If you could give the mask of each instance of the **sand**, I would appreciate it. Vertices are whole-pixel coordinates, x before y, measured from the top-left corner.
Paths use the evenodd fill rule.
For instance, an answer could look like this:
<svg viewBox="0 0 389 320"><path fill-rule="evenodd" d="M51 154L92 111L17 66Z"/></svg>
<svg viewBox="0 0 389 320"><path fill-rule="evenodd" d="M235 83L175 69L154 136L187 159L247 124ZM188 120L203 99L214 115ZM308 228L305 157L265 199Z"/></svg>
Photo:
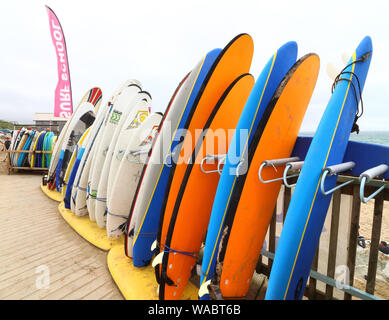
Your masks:
<svg viewBox="0 0 389 320"><path fill-rule="evenodd" d="M371 239L371 233L373 220L374 204L374 199L365 204L361 203L360 224L360 235L364 236L367 239ZM381 240L386 240L389 244L389 202L384 202L384 206L382 223L381 236Z"/></svg>

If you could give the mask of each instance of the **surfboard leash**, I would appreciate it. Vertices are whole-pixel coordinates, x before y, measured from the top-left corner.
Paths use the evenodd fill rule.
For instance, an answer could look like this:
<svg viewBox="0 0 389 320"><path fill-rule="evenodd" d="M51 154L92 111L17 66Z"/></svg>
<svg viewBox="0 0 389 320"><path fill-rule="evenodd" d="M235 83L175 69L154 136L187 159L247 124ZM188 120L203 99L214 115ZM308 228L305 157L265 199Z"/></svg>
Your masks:
<svg viewBox="0 0 389 320"><path fill-rule="evenodd" d="M333 93L337 85L341 81L346 81L350 83L353 89L355 98L356 105L358 110L355 116L354 123L353 123L351 132L355 132L359 135L359 127L357 123L358 119L363 115L364 109L362 95L362 91L359 79L355 73L351 71L344 71L349 67L354 64L361 62L365 62L371 55L371 52L367 52L360 58L346 65L335 78L331 89L331 93ZM356 79L359 95L357 94L357 90L353 81L352 78ZM351 79L341 77L345 74L348 74L352 76ZM360 105L359 103L360 100Z"/></svg>

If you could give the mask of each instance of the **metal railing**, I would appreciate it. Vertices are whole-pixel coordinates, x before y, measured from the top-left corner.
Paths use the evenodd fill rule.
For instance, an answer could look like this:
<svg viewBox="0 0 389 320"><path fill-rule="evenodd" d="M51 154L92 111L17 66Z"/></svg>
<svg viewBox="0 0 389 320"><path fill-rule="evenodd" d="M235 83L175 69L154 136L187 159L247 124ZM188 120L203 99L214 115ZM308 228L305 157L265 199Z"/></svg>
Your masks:
<svg viewBox="0 0 389 320"><path fill-rule="evenodd" d="M389 200L389 183L376 180L370 181L368 185L364 186L366 194L373 194L379 188L383 187L381 192L375 195L371 201L374 199L373 218L370 236L370 248L367 271L365 278L366 284L364 290L354 287L356 262L361 209L360 186L360 181L357 177L339 176L337 182L337 186L349 182L341 188L335 190L332 196L331 205L327 214L329 228L326 232L327 239L323 239L323 232L318 247L304 295L309 299L342 299L349 300L355 297L360 299L373 300L380 299L375 293L379 247L384 206L384 202ZM269 277L276 249L276 238L280 233L278 225L283 225L292 194L294 189L283 187L268 230L267 240L267 248L263 248L257 265L256 272ZM340 257L346 261L349 282L343 286L338 287L335 275L337 266L344 263L339 261L340 225L344 230L345 226L340 224L340 217L345 214L349 215L347 230L347 244L345 249L347 257ZM318 271L320 252L328 252L326 259L326 272ZM342 203L342 195L351 197L349 204ZM282 223L279 214L277 223L277 208L281 207ZM325 285L325 290L318 288L318 281ZM342 298L338 292L335 298L334 287L344 296ZM347 213L340 209L345 206L349 208ZM342 238L346 236L341 233Z"/></svg>

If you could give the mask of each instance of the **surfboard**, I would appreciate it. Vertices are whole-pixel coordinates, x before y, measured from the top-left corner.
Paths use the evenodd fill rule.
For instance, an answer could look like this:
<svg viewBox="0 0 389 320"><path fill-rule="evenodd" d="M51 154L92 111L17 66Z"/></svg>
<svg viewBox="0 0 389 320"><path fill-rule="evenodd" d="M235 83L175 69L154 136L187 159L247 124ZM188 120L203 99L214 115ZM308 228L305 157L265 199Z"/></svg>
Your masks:
<svg viewBox="0 0 389 320"><path fill-rule="evenodd" d="M100 108L92 127L90 134L90 138L88 141L75 178L75 183L72 192L71 209L75 214L80 216L88 214L86 205L87 189L87 184L96 144L97 146L98 137L103 130L104 120L111 110L113 101L120 92L132 82L132 80L127 80L117 87L112 95L104 106Z"/></svg>
<svg viewBox="0 0 389 320"><path fill-rule="evenodd" d="M37 133L37 137L36 137L33 149L33 151L36 151L37 149L39 139L44 132L42 131ZM31 167L35 167L36 166L35 162L36 158L35 160L36 154L34 153L32 153L31 160Z"/></svg>
<svg viewBox="0 0 389 320"><path fill-rule="evenodd" d="M245 297L248 291L257 262L274 210L281 185L281 180L270 183L261 183L258 178L259 169L263 161L270 159L290 158L303 119L317 81L320 65L318 56L314 54L309 54L301 57L286 75L276 92L270 103L271 112L260 134L257 130L259 137L250 147L255 150L248 159L248 171L246 175L239 176L233 193L231 203L227 211L227 221L225 225L226 230L219 255L219 260L223 265L220 281L220 289L223 297L241 299ZM268 166L261 171L262 179L267 180L280 178L280 171Z"/></svg>
<svg viewBox="0 0 389 320"><path fill-rule="evenodd" d="M51 159L50 165L47 176L47 180L49 189L53 189L56 188L56 182L57 166L63 144L66 136L73 117L77 113L77 109L85 102L89 102L94 105L95 111L97 107L98 108L101 103L102 97L102 92L100 88L94 87L86 92L82 98L71 116L67 121L61 131L54 146Z"/></svg>
<svg viewBox="0 0 389 320"><path fill-rule="evenodd" d="M28 161L28 165L29 167L33 167L32 156L33 155L32 151L34 150L35 142L39 134L39 132L38 131L34 131L34 133L30 146L29 150L30 152L27 156Z"/></svg>
<svg viewBox="0 0 389 320"><path fill-rule="evenodd" d="M85 131L82 135L75 148L73 152L68 165L66 171L64 178L64 183L61 192L64 203L65 209L70 209L70 194L72 189L73 183L75 176L75 172L72 176L73 171L77 171L81 157L78 156L83 154L86 142L87 142L89 137L90 127L85 130Z"/></svg>
<svg viewBox="0 0 389 320"><path fill-rule="evenodd" d="M76 110L69 126L62 145L60 155L58 159L57 169L56 174L56 186L58 191L60 191L64 183L64 176L72 154L78 142L85 130L91 126L95 120L94 105L88 102L85 102Z"/></svg>
<svg viewBox="0 0 389 320"><path fill-rule="evenodd" d="M90 138L82 156L79 167L77 171L74 184L72 190L71 210L77 215L80 216L87 214L86 205L87 186L87 182L92 161L93 155L96 145L97 138L99 133L102 129L105 117L109 113L110 109L107 103L104 111L98 116L93 125L90 134Z"/></svg>
<svg viewBox="0 0 389 320"><path fill-rule="evenodd" d="M27 151L30 149L30 145L32 141L34 133L34 131L30 130L26 132L26 140L21 150L22 151ZM20 153L19 157L17 161L17 166L20 167L24 167L25 163L27 159L27 153Z"/></svg>
<svg viewBox="0 0 389 320"><path fill-rule="evenodd" d="M18 151L22 151L25 144L29 136L30 131L28 130L26 130L23 134L18 145L16 150ZM14 160L14 164L16 167L19 166L19 161L18 161L22 153L17 153Z"/></svg>
<svg viewBox="0 0 389 320"><path fill-rule="evenodd" d="M216 255L221 235L219 231L223 228L226 210L229 204L230 196L234 189L237 177L236 172L241 160L247 158L247 149L254 137L259 124L263 116L266 112L268 105L275 92L285 75L296 61L297 51L297 44L294 42L288 42L279 48L268 61L261 72L248 99L240 117L230 146L228 151L214 199L209 225L207 233L206 244L203 257L201 280L202 285L208 281L214 276L216 261ZM210 297L206 295L199 298L206 299Z"/></svg>
<svg viewBox="0 0 389 320"><path fill-rule="evenodd" d="M17 150L18 146L19 143L26 129L25 128L21 128L20 131L19 129L15 138L13 146L12 145L12 150ZM10 155L11 159L11 165L14 166L15 166L15 158L17 154L15 153L13 153Z"/></svg>
<svg viewBox="0 0 389 320"><path fill-rule="evenodd" d="M82 210L87 212L89 216L89 219L94 222L96 221L95 216L95 211L90 209L92 198L96 198L96 191L92 192L91 185L92 178L93 174L93 169L95 165L96 161L96 154L99 148L100 143L103 138L104 128L106 123L105 120L103 126L98 135L96 139L96 141L91 151L91 155L90 156L91 158L89 172L86 179L85 183L87 187L86 188L86 192L85 205ZM107 118L110 114L112 110L108 113ZM83 189L79 189L80 192ZM81 214L79 215L85 215L83 214L85 213ZM89 207L88 209L88 205L89 203Z"/></svg>
<svg viewBox="0 0 389 320"><path fill-rule="evenodd" d="M42 131L37 140L37 144L35 150L36 151L42 151L43 145L43 141L46 134L46 131ZM38 152L39 153L35 153L34 166L34 167L38 168L42 168L42 153Z"/></svg>
<svg viewBox="0 0 389 320"><path fill-rule="evenodd" d="M206 166L209 170L213 168L213 173L207 174L203 172L202 160L206 157L209 150L218 155L226 154L232 137L228 131L235 128L247 99L254 85L254 78L249 74L244 74L232 82L215 106L204 127L204 137L199 139L187 167L178 192L172 212L170 221L165 221L168 225L163 227L167 227L166 242L162 245L165 249L162 258L161 273L165 274L170 283L162 277L159 292L160 299L179 299L191 275L191 271L195 264L207 226L212 206L212 200L216 191L218 181L220 176L217 172L217 165ZM197 201L192 201L195 193Z"/></svg>
<svg viewBox="0 0 389 320"><path fill-rule="evenodd" d="M135 79L134 82L125 88L117 97L114 101L112 109L106 120L103 133L94 157L96 158L93 168L91 168L91 179L88 183L90 189L89 196L87 203L88 212L95 217L95 209L97 200L97 192L99 183L107 153L116 129L121 121L123 113L127 114L132 101L135 97L137 93L141 91L141 84ZM101 225L102 229L105 225ZM102 199L100 200L104 201L106 200Z"/></svg>
<svg viewBox="0 0 389 320"><path fill-rule="evenodd" d="M357 115L358 103L364 86L372 55L372 43L370 37L365 37L359 45L339 78L347 80L339 80L335 85L334 90L317 129L309 149L289 206L273 264L266 293L266 299L298 299L302 298L328 208L332 196L322 194L319 188L322 172L325 167L341 163L344 157L350 133ZM337 175L327 177L326 188L330 189L336 184Z"/></svg>
<svg viewBox="0 0 389 320"><path fill-rule="evenodd" d="M46 151L52 151L54 142L54 133L50 131L47 140L46 147ZM49 168L50 166L51 158L51 154L49 153L44 154L46 161L46 167Z"/></svg>
<svg viewBox="0 0 389 320"><path fill-rule="evenodd" d="M147 159L147 154L151 146L153 140L157 134L159 125L163 115L156 113L151 114L137 127L130 129L133 133L131 139L127 141L127 145L121 145L121 147L117 147L112 160L118 160L118 167L112 174L115 176L109 191L107 199L107 215L106 228L108 238L115 238L120 237L123 233L123 228L128 218L129 213L143 167ZM120 140L126 136L122 134Z"/></svg>
<svg viewBox="0 0 389 320"><path fill-rule="evenodd" d="M143 126L143 122L147 120L151 110L151 102L152 101L148 102L147 96L137 104L136 109L136 113L132 112L128 117L125 124L124 123L118 136L116 144L113 150L108 176L108 180L106 183L106 187L107 209L108 207L108 200L111 196L113 183L116 178L117 172L120 165L125 154L124 154L129 144L133 143L134 139L138 139L139 132L139 128ZM134 144L131 150L137 147L137 144ZM128 207L128 209L130 208L131 202ZM135 141L135 143L139 143L139 141Z"/></svg>
<svg viewBox="0 0 389 320"><path fill-rule="evenodd" d="M16 141L19 134L19 130L13 130L12 135L10 147L10 150L15 150Z"/></svg>
<svg viewBox="0 0 389 320"><path fill-rule="evenodd" d="M166 236L167 232L167 225L171 218L172 208L177 197L179 189L186 171L188 164L188 160L194 149L198 139L193 139L196 130L202 130L217 103L223 94L219 90L221 87L225 91L237 77L248 72L250 68L253 50L253 43L251 38L248 34L238 37L232 40L224 52L225 61L230 60L227 65L236 65L235 59L239 60L239 66L235 70L228 67L226 69L222 63L216 67L212 76L215 82L210 81L205 89L194 114L188 126L188 132L183 139L182 148L180 151L180 158L176 162L172 164L173 169L170 173L167 186L165 191L164 202L161 209L160 225L159 226L156 243L157 247L157 251L163 252L170 249L165 247ZM171 284L166 274L160 271L160 265L155 263L156 269L156 273L157 281L161 281L160 299L164 297L164 283ZM232 74L236 77L231 78Z"/></svg>
<svg viewBox="0 0 389 320"><path fill-rule="evenodd" d="M131 101L128 101L128 105L123 109L123 113L118 125L117 125L107 152L101 172L96 194L95 213L95 218L98 225L103 228L106 228L107 192L110 171L112 176L117 169L116 162L115 162L111 172L112 158L117 145L120 139L119 138L121 134L129 134L128 140L131 140L131 131L125 130L129 127L138 125L144 121L149 113L152 99L150 94L145 91L141 91L133 97ZM117 148L121 148L120 144Z"/></svg>
<svg viewBox="0 0 389 320"><path fill-rule="evenodd" d="M201 82L201 86L191 107L191 111L182 128L186 129L195 138L194 131L203 128L215 105L229 85L239 76L249 71L251 63L253 51L253 45L252 38L246 34L241 34L236 37L219 53ZM165 218L164 212L166 205L167 193L171 187L173 175L183 176L186 168L185 163L181 163L180 166L176 166L177 158L185 158L190 157L197 139L190 139L188 135L184 136L185 132L179 132L173 139L181 143L173 150L174 158L169 169L168 174L164 180L158 196L159 200L158 205L154 207L153 212L146 215L148 221L152 218L153 224L158 220L157 245L156 250L160 251L159 243L164 240L164 234L161 238L162 227L162 223ZM136 267L139 260L141 266L151 260L150 249L143 247L147 258L144 257L138 260L134 252L133 262ZM135 231L134 244L140 232ZM158 266L155 274L159 274ZM148 235L148 241L153 239ZM171 217L166 217L167 220ZM151 231L156 232L157 230Z"/></svg>
<svg viewBox="0 0 389 320"><path fill-rule="evenodd" d="M46 133L43 140L42 151L47 151L47 145L48 141L47 141L49 136L49 132L46 132ZM46 159L46 155L44 152L42 155L42 168L46 168L47 166Z"/></svg>
<svg viewBox="0 0 389 320"><path fill-rule="evenodd" d="M140 216L143 215L148 201L157 187L157 183L161 176L163 166L161 158L167 155L162 153L167 151L162 150L163 144L163 140L162 135L167 140L172 138L172 128L178 128L180 119L186 116L184 103L189 99L190 90L194 87L198 72L195 70L184 77L177 87L170 100L158 130L157 136L153 142L146 164L143 168L131 206L127 221L125 227L124 235L125 243L125 255L132 258L132 249L133 231L129 230L132 220L134 224L134 228L136 227L135 223L139 223ZM204 64L202 60L197 68L200 68ZM144 245L143 240L148 240L142 239L139 244ZM156 228L155 224L150 227ZM167 125L164 126L165 120Z"/></svg>

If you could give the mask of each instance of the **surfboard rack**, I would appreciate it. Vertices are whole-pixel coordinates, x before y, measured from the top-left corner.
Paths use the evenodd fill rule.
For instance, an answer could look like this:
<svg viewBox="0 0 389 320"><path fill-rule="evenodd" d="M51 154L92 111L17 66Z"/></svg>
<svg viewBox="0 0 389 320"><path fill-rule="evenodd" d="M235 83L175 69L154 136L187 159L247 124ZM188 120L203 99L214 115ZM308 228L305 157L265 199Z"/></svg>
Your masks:
<svg viewBox="0 0 389 320"><path fill-rule="evenodd" d="M261 175L263 168L272 166L276 171L276 166L280 166L290 164L298 161L301 159L298 157L292 157L290 158L285 158L279 159L267 160L263 161L258 171L258 175L261 182L264 183L269 183L282 180L286 181L287 178L290 178L298 176L298 174L295 174L288 176L285 175L285 169L282 177L268 180L264 180Z"/></svg>
<svg viewBox="0 0 389 320"><path fill-rule="evenodd" d="M370 182L370 181L376 177L380 176L386 172L389 168L389 166L385 164L382 164L375 167L371 168L367 170L362 173L361 174L359 178L360 182L360 200L364 203L368 202L369 200L373 198L382 191L385 187L385 183L369 196L365 198L365 184Z"/></svg>
<svg viewBox="0 0 389 320"><path fill-rule="evenodd" d="M120 161L121 160L122 160L124 152L126 151L124 150L119 150L116 155L116 159Z"/></svg>
<svg viewBox="0 0 389 320"><path fill-rule="evenodd" d="M351 161L343 163L334 165L326 167L323 171L322 176L320 180L320 189L323 195L327 195L331 194L335 191L351 183L353 183L353 180L347 181L331 189L326 191L324 186L326 177L328 176L332 176L341 172L347 171L353 169L355 166L355 162Z"/></svg>
<svg viewBox="0 0 389 320"><path fill-rule="evenodd" d="M225 163L226 158L226 154L220 155L216 155L208 154L207 152L206 156L201 161L200 165L202 172L207 174L209 173L213 173L218 172L221 176L222 170L220 167L221 165ZM208 161L211 160L213 161L216 160L218 161L217 168L216 170L205 170L203 166L205 161Z"/></svg>
<svg viewBox="0 0 389 320"><path fill-rule="evenodd" d="M304 161L297 161L293 162L288 162L286 165L283 176L283 182L286 187L291 188L295 186L297 184L295 183L293 184L289 184L287 180L289 178L293 176L289 176L288 175L288 171L290 170L294 171L301 170L302 167L304 163ZM294 176L298 176L300 174L295 174L297 175L292 175Z"/></svg>
<svg viewBox="0 0 389 320"><path fill-rule="evenodd" d="M141 163L141 161L132 159L130 159L130 155L134 157L138 155L144 154L148 154L149 150L130 150L128 154L127 153L126 158L129 162L136 163Z"/></svg>

